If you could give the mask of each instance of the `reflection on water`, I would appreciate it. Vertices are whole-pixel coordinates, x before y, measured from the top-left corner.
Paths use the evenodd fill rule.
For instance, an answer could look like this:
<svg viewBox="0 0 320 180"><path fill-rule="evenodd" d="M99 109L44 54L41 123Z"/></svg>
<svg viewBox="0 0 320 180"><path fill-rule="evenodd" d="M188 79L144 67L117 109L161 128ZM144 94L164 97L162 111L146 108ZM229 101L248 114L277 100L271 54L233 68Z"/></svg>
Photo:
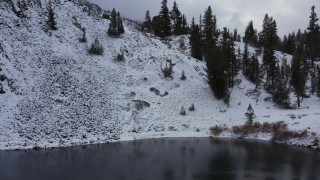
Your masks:
<svg viewBox="0 0 320 180"><path fill-rule="evenodd" d="M89 179L96 180L156 180L160 179L171 180L189 180L193 179L198 180L256 180L260 179L271 180L279 179L284 180L288 179L293 180L312 180L320 179L320 153L302 148L290 147L283 145L252 141L228 140L221 140L205 138L186 138L182 139L174 138L168 139L157 139L128 142L123 142L77 147L58 149L34 151L0 151L0 180L13 180L17 179L30 180L73 180L85 180Z"/></svg>

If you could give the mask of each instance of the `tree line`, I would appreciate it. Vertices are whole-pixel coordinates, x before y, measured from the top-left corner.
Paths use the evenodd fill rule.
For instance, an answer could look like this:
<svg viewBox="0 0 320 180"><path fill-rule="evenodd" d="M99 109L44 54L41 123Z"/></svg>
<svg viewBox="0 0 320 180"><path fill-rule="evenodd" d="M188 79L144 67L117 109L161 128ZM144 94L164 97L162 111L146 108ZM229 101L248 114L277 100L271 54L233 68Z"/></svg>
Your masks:
<svg viewBox="0 0 320 180"><path fill-rule="evenodd" d="M167 0L162 0L159 14L151 18L149 10L146 12L144 21L141 26L144 31L151 32L155 35L164 38L173 35L188 35L191 49L191 56L199 60L206 62L206 66L208 82L216 98L221 99L228 103L230 98L230 91L235 85L237 75L241 73L250 81L256 85L256 88L263 87L267 92L271 94L272 100L281 107L289 108L290 104L289 94L293 91L297 97L297 104L300 105L302 99L314 94L320 97L320 69L315 62L319 61L320 55L320 29L316 12L315 11L315 6L311 6L311 12L309 18L309 27L303 32L299 29L297 33L293 32L286 35L281 39L277 34L277 24L274 18L266 14L263 20L262 31L258 32L254 27L253 21L249 22L242 39L235 28L232 33L226 26L220 30L217 26L217 18L213 13L211 6L206 9L203 16L201 14L197 24L194 17L189 26L185 15L179 10L178 5L175 0L171 11L167 5ZM124 27L120 13L113 9L110 15L110 23L107 33L113 37L117 37L124 33ZM48 26L54 30L58 29L56 25L54 10L50 2L47 7L48 11ZM281 59L276 58L276 51L294 55L290 65L285 56ZM103 48L98 39L95 39L91 46L93 48L97 47L99 53L103 54ZM236 49L235 42L242 40L245 44L244 50L241 52L240 48ZM83 27L82 43L86 39L85 30ZM255 53L249 53L249 47L255 48ZM95 54L95 50L90 49L89 53ZM308 81L310 81L310 87L306 86ZM258 60L262 55L262 61Z"/></svg>

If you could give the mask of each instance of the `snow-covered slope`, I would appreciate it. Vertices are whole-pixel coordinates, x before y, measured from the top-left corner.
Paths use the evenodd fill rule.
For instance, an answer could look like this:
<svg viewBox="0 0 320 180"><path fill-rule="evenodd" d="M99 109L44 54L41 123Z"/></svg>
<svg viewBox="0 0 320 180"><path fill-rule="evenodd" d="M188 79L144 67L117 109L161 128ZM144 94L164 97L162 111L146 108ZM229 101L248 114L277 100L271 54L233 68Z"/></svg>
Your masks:
<svg viewBox="0 0 320 180"><path fill-rule="evenodd" d="M139 32L131 22L125 20L125 33L118 38L109 37L106 32L108 28L109 20L88 16L84 6L70 1L64 1L56 7L58 31L49 30L46 26L46 9L38 6L29 7L26 13L28 18L18 18L6 2L0 1L1 14L0 19L0 74L4 74L7 78L2 83L5 93L0 95L0 149L66 146L80 144L159 137L205 137L210 136L209 128L215 125L223 125L227 127L242 124L246 121L245 114L248 104L252 104L256 115L255 121L265 122L286 121L290 129L295 130L307 129L311 132L320 132L320 106L319 99L312 97L302 102L309 105L297 110L283 110L278 108L271 102L263 101L268 95L261 88L259 96L249 95L250 90L254 90L254 85L248 82L240 73L237 77L240 83L231 90L231 97L230 106L225 105L222 101L216 101L207 83L204 62L198 61L189 56L188 49L180 49L179 45L182 38L188 48L188 40L186 36L169 38L165 41L145 33ZM94 38L99 39L105 50L103 56L88 55L87 50ZM172 78L164 78L161 70L170 62L174 64ZM86 28L88 43L79 43L82 32L75 24L79 24ZM117 53L123 53L125 58L123 62L116 61ZM296 143L309 145L312 139L304 139ZM271 136L256 135L255 138L264 139L270 139ZM179 115L182 106L186 109L186 116ZM180 79L183 70L186 74L187 80ZM187 110L193 103L196 111ZM226 132L221 136L232 136L231 132ZM237 46L243 49L243 44L238 42ZM278 53L279 59L283 56Z"/></svg>

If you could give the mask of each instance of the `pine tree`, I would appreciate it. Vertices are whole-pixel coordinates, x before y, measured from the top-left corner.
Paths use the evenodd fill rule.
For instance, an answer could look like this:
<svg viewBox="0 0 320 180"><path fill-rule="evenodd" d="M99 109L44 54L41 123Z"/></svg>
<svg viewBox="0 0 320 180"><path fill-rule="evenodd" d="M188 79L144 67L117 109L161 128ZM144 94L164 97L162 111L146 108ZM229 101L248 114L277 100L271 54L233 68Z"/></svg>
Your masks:
<svg viewBox="0 0 320 180"><path fill-rule="evenodd" d="M114 7L111 13L110 21L111 21L109 25L108 32L108 34L112 36L116 36L118 35L117 20L117 13L115 9Z"/></svg>
<svg viewBox="0 0 320 180"><path fill-rule="evenodd" d="M233 37L232 41L233 39L233 41L237 41L238 31L236 27L234 30Z"/></svg>
<svg viewBox="0 0 320 180"><path fill-rule="evenodd" d="M171 18L171 19L173 22L172 26L173 32L173 34L178 35L179 35L183 34L182 29L183 20L182 15L179 9L178 10L178 6L175 0L174 3L172 11L170 12Z"/></svg>
<svg viewBox="0 0 320 180"><path fill-rule="evenodd" d="M245 45L243 54L242 58L243 66L242 64L243 68L243 74L247 77L248 77L249 63L249 55L248 48L248 44L246 43Z"/></svg>
<svg viewBox="0 0 320 180"><path fill-rule="evenodd" d="M318 65L317 67L317 97L319 97L320 99L320 68Z"/></svg>
<svg viewBox="0 0 320 180"><path fill-rule="evenodd" d="M205 14L203 20L202 38L203 42L202 41L203 47L203 51L205 52L205 56L211 49L210 48L211 46L216 44L217 32L216 19L214 15L213 17L211 6L209 6L205 12Z"/></svg>
<svg viewBox="0 0 320 180"><path fill-rule="evenodd" d="M293 54L295 50L296 42L295 44L296 39L295 41L295 36L292 32L292 35L290 32L288 36L284 36L284 38L282 44L283 48L282 46L283 53L284 52L288 54Z"/></svg>
<svg viewBox="0 0 320 180"><path fill-rule="evenodd" d="M190 30L189 42L191 47L191 56L197 59L202 60L202 56L201 41L201 31L199 25L195 24L194 18L193 18L191 23Z"/></svg>
<svg viewBox="0 0 320 180"><path fill-rule="evenodd" d="M300 106L300 97L302 97L305 91L305 85L306 81L304 73L303 60L302 48L303 47L299 46L292 59L291 70L291 84L297 97L297 103L299 108Z"/></svg>
<svg viewBox="0 0 320 180"><path fill-rule="evenodd" d="M147 31L150 31L152 28L152 23L149 10L148 10L145 15L144 24L143 22L143 27L146 28Z"/></svg>
<svg viewBox="0 0 320 180"><path fill-rule="evenodd" d="M160 21L162 25L159 27L161 28L160 31L160 37L166 37L171 35L171 20L168 7L167 6L167 0L162 0L161 5L162 3L161 9L159 14L160 18Z"/></svg>
<svg viewBox="0 0 320 180"><path fill-rule="evenodd" d="M310 75L311 87L310 92L313 96L314 93L316 93L317 89L317 71L316 67L312 67L310 70Z"/></svg>
<svg viewBox="0 0 320 180"><path fill-rule="evenodd" d="M188 34L189 30L187 20L185 15L182 15L182 29L181 30L182 34Z"/></svg>
<svg viewBox="0 0 320 180"><path fill-rule="evenodd" d="M302 41L302 34L300 29L299 28L296 36L296 41L300 44Z"/></svg>
<svg viewBox="0 0 320 180"><path fill-rule="evenodd" d="M247 118L247 124L253 125L251 124L253 124L253 120L255 116L254 114L254 110L251 105L250 103L247 109L247 113L246 111L245 115Z"/></svg>
<svg viewBox="0 0 320 180"><path fill-rule="evenodd" d="M276 68L275 74L276 74L274 82L274 86L275 86L273 89L272 96L273 102L274 102L281 107L285 108L289 108L290 104L290 99L289 94L290 92L286 82L285 83L284 77L282 77L280 72L280 68L278 65Z"/></svg>
<svg viewBox="0 0 320 180"><path fill-rule="evenodd" d="M182 80L186 80L187 78L183 69L181 75L180 79Z"/></svg>
<svg viewBox="0 0 320 180"><path fill-rule="evenodd" d="M229 29L228 31L226 27L224 27L222 34L223 36L221 44L221 48L223 56L225 60L225 69L227 77L228 84L229 88L233 87L234 85L234 77L236 76L237 70L238 69L237 66L236 57L234 47L234 43L230 36Z"/></svg>
<svg viewBox="0 0 320 180"><path fill-rule="evenodd" d="M111 21L109 25L108 31L108 35L116 37L125 32L122 20L120 13L115 10L115 8L114 7L111 13L110 21Z"/></svg>
<svg viewBox="0 0 320 180"><path fill-rule="evenodd" d="M228 100L230 95L229 96L228 87L228 83L226 79L225 72L225 62L221 49L213 44L209 44L211 50L207 52L206 61L207 70L208 82L214 94L217 99L221 99Z"/></svg>
<svg viewBox="0 0 320 180"><path fill-rule="evenodd" d="M307 29L307 37L306 41L307 51L308 59L309 57L312 61L312 65L317 56L319 56L320 48L320 29L318 24L317 23L318 20L317 15L315 12L315 6L312 6L311 11L310 19L309 23L309 27Z"/></svg>
<svg viewBox="0 0 320 180"><path fill-rule="evenodd" d="M276 69L277 64L274 50L276 47L278 41L277 30L277 25L275 19L274 21L272 17L269 18L268 14L266 14L263 23L263 29L260 35L259 40L260 46L261 44L264 48L263 53L263 65L265 69L267 75L266 80L266 85L265 83L266 90L272 93L273 93L275 87Z"/></svg>
<svg viewBox="0 0 320 180"><path fill-rule="evenodd" d="M253 26L253 21L250 21L247 27L246 26L245 35L243 38L243 41L246 43L250 44L252 46L256 46L257 44L257 33Z"/></svg>
<svg viewBox="0 0 320 180"><path fill-rule="evenodd" d="M256 87L258 87L260 82L260 66L259 61L257 57L257 54L255 54L255 55L251 57L251 67L253 70L254 71L253 74L252 82L255 83Z"/></svg>
<svg viewBox="0 0 320 180"><path fill-rule="evenodd" d="M92 43L88 52L90 53L88 54L102 55L104 51L102 44L99 42L98 38L95 38L94 42Z"/></svg>
<svg viewBox="0 0 320 180"><path fill-rule="evenodd" d="M49 0L48 5L47 3L48 18L47 23L49 27L53 30L57 30L58 28L56 26L57 24L55 19L56 17L54 16L56 16L54 12L54 7L51 0Z"/></svg>
<svg viewBox="0 0 320 180"><path fill-rule="evenodd" d="M124 33L125 32L122 20L120 13L119 11L117 14L117 32L118 30L117 34L119 35Z"/></svg>
<svg viewBox="0 0 320 180"><path fill-rule="evenodd" d="M257 55L252 55L248 60L248 66L247 70L245 74L246 78L257 86L259 85L260 77L259 78L260 72L260 67L258 59L256 56Z"/></svg>

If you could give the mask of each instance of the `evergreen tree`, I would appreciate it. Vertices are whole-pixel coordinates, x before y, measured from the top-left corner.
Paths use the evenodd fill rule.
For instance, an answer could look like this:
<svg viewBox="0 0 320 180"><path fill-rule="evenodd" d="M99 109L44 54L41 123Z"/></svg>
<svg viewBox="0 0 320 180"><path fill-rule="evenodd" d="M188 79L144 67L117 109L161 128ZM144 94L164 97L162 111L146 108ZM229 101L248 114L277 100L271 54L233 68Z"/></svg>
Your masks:
<svg viewBox="0 0 320 180"><path fill-rule="evenodd" d="M272 94L272 98L275 103L281 107L285 108L289 108L290 104L290 100L289 93L290 93L289 89L287 85L281 76L278 76L275 80L274 85L275 83L275 87L274 90ZM279 70L278 68L277 70Z"/></svg>
<svg viewBox="0 0 320 180"><path fill-rule="evenodd" d="M251 66L254 71L253 74L252 82L254 82L257 88L259 86L260 80L260 66L259 61L257 57L257 54L255 54L255 55L251 57L251 62L252 60Z"/></svg>
<svg viewBox="0 0 320 180"><path fill-rule="evenodd" d="M317 56L319 55L320 49L320 29L318 24L317 23L318 20L317 15L315 12L315 6L312 6L311 11L310 19L309 23L309 27L307 29L307 37L306 41L307 51L308 59L309 57L312 61L312 65Z"/></svg>
<svg viewBox="0 0 320 180"><path fill-rule="evenodd" d="M270 49L264 48L263 53L263 63L264 69L266 72L266 82L265 86L267 91L271 93L273 93L273 91L275 87L274 84L275 86L274 82L276 78L276 68L277 64L274 50Z"/></svg>
<svg viewBox="0 0 320 180"><path fill-rule="evenodd" d="M255 116L254 114L254 110L251 105L250 103L247 109L247 113L246 111L245 115L247 118L247 122L245 123L252 125L253 124L253 120Z"/></svg>
<svg viewBox="0 0 320 180"><path fill-rule="evenodd" d="M197 59L202 60L202 56L201 41L201 31L199 25L195 24L194 18L193 18L191 23L190 30L189 42L191 47L191 56Z"/></svg>
<svg viewBox="0 0 320 180"><path fill-rule="evenodd" d="M56 26L57 24L55 19L56 17L54 16L56 16L54 12L54 7L51 0L49 0L48 5L47 3L48 18L47 23L49 27L53 30L57 30L58 28Z"/></svg>
<svg viewBox="0 0 320 180"><path fill-rule="evenodd" d="M115 8L114 7L111 13L110 21L111 21L109 25L108 31L108 35L116 37L125 32L122 20L120 13L115 10Z"/></svg>
<svg viewBox="0 0 320 180"><path fill-rule="evenodd" d="M112 36L116 36L118 35L117 20L117 13L115 9L114 7L111 13L110 20L111 21L109 25L108 32L108 34Z"/></svg>
<svg viewBox="0 0 320 180"><path fill-rule="evenodd" d="M160 29L160 37L166 37L171 35L171 20L168 7L167 6L167 0L162 0L161 5L162 3L161 9L159 14L160 18L161 26L159 27Z"/></svg>
<svg viewBox="0 0 320 180"><path fill-rule="evenodd" d="M300 29L299 28L296 36L296 41L300 44L302 41L302 34Z"/></svg>
<svg viewBox="0 0 320 180"><path fill-rule="evenodd" d="M242 67L243 65L243 74L247 77L248 77L249 63L249 54L248 49L248 45L246 42L244 49L242 60L243 64Z"/></svg>
<svg viewBox="0 0 320 180"><path fill-rule="evenodd" d="M250 21L247 27L246 26L245 35L243 38L243 41L246 43L250 44L252 46L256 46L257 44L257 33L253 26L253 21Z"/></svg>
<svg viewBox="0 0 320 180"><path fill-rule="evenodd" d="M180 33L184 34L188 34L189 30L187 20L185 15L182 15L182 27L181 31L183 31Z"/></svg>
<svg viewBox="0 0 320 180"><path fill-rule="evenodd" d="M264 46L263 53L263 65L265 69L267 75L266 80L266 85L265 83L266 90L272 93L273 93L275 87L276 69L277 64L274 50L276 46L278 41L277 30L277 25L275 19L274 21L272 17L269 18L268 14L266 14L263 23L263 29L260 35L259 40L260 45Z"/></svg>
<svg viewBox="0 0 320 180"><path fill-rule="evenodd" d="M248 63L248 67L247 70L245 74L246 78L257 86L259 85L260 77L259 79L260 71L260 67L258 59L255 55L252 55L250 59L249 57Z"/></svg>
<svg viewBox="0 0 320 180"><path fill-rule="evenodd" d="M238 31L236 27L234 30L233 37L233 39L231 40L236 41L238 40Z"/></svg>
<svg viewBox="0 0 320 180"><path fill-rule="evenodd" d="M145 15L144 24L143 22L143 27L146 28L147 31L150 31L152 28L152 23L149 10L148 10Z"/></svg>
<svg viewBox="0 0 320 180"><path fill-rule="evenodd" d="M163 33L162 32L162 27L163 25L161 20L161 16L159 14L158 16L154 16L152 20L152 28L155 36L157 36L161 37Z"/></svg>
<svg viewBox="0 0 320 180"><path fill-rule="evenodd" d="M123 34L125 32L122 20L122 19L119 11L117 14L117 25L118 35Z"/></svg>
<svg viewBox="0 0 320 180"><path fill-rule="evenodd" d="M282 48L283 52L290 54L293 54L295 51L295 45L296 47L295 39L295 35L290 33L289 33L288 37L286 36L284 36L283 43L282 42L283 46Z"/></svg>
<svg viewBox="0 0 320 180"><path fill-rule="evenodd" d="M317 67L317 97L319 97L320 99L320 68L318 65Z"/></svg>
<svg viewBox="0 0 320 180"><path fill-rule="evenodd" d="M268 14L266 14L263 21L263 29L259 37L259 41L260 45L264 47L265 48L271 49L275 49L275 47L278 41L277 30L277 25L275 20L271 17L269 18Z"/></svg>
<svg viewBox="0 0 320 180"><path fill-rule="evenodd" d="M94 42L92 43L88 52L90 53L88 54L102 55L104 51L102 44L99 42L98 38L95 38Z"/></svg>
<svg viewBox="0 0 320 180"><path fill-rule="evenodd" d="M310 92L313 96L314 93L316 93L317 89L317 71L316 67L312 67L314 68L311 68L310 75L311 87Z"/></svg>
<svg viewBox="0 0 320 180"><path fill-rule="evenodd" d="M291 69L291 84L297 97L297 102L299 108L300 106L300 97L302 97L305 91L305 85L306 81L304 73L303 60L302 47L300 46L295 53L292 60Z"/></svg>
<svg viewBox="0 0 320 180"><path fill-rule="evenodd" d="M213 16L211 6L209 6L205 12L205 14L203 20L202 38L203 42L202 41L203 47L203 49L205 53L206 56L207 52L212 50L210 49L212 45L216 46L216 39L218 34L217 33L216 18L217 17Z"/></svg>
<svg viewBox="0 0 320 180"><path fill-rule="evenodd" d="M221 52L220 47L218 47L213 44L208 44L211 50L207 52L206 61L207 68L208 82L216 98L225 100L226 103L227 102L230 96L228 90L228 83L225 76L225 63L224 58Z"/></svg>
<svg viewBox="0 0 320 180"><path fill-rule="evenodd" d="M179 35L183 34L182 30L183 20L182 15L179 9L178 10L178 6L175 0L174 3L172 11L170 12L171 18L171 19L173 22L172 26L173 32L173 34L178 35Z"/></svg>
<svg viewBox="0 0 320 180"><path fill-rule="evenodd" d="M229 88L233 87L234 85L234 77L236 76L237 70L238 69L237 66L236 57L234 47L234 43L231 37L230 36L229 29L228 31L226 27L224 27L222 34L223 36L221 44L221 48L223 57L225 60L225 70L227 77L228 84Z"/></svg>

